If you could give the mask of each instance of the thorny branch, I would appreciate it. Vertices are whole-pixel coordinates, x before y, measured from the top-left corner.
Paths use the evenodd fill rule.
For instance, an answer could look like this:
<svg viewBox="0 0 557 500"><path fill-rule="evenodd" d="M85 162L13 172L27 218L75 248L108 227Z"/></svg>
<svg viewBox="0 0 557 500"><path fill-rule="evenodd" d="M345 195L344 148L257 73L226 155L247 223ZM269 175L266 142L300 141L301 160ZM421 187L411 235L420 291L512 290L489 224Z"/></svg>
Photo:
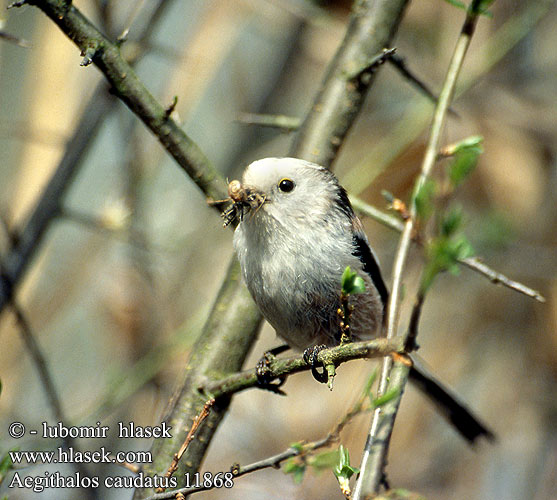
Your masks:
<svg viewBox="0 0 557 500"><path fill-rule="evenodd" d="M393 268L393 289L389 300L387 322L387 338L394 337L398 329L398 313L403 273L417 219L417 211L416 198L428 178L435 163L440 146L441 135L461 67L475 29L482 0L472 0L451 60L435 112L429 138L420 173L415 185L410 204L410 217L405 221ZM408 378L409 368L402 363L395 362L391 370L392 360L385 357L379 385L380 395L390 388L397 388L400 394L383 408L376 409L364 451L360 474L354 494L355 500L377 493L383 480L389 442L401 397Z"/></svg>
<svg viewBox="0 0 557 500"><path fill-rule="evenodd" d="M178 463L187 449L190 443L195 436L196 431L209 414L210 408L214 405L215 401L214 399L210 399L205 404L200 414L195 417L191 427L179 451L174 456L171 464L165 474L165 477L170 478L175 473L178 468ZM164 491L164 488L160 488L156 490L159 494Z"/></svg>
<svg viewBox="0 0 557 500"><path fill-rule="evenodd" d="M326 436L321 439L311 442L303 444L299 447L291 447L280 453L244 466L237 464L232 465L230 469L235 479L247 474L268 468L277 468L286 460L295 457L307 456L320 449L330 446L339 440L340 434L346 425L357 415L365 411L364 404L368 396L367 391L363 391L360 396L343 417ZM160 500L173 498L180 493L187 495L215 488L215 485L188 488L184 488L150 496L145 500Z"/></svg>
<svg viewBox="0 0 557 500"><path fill-rule="evenodd" d="M540 302L545 302L545 299L540 292L510 278L486 265L477 255L473 257L461 258L457 259L460 264L484 276L495 284L500 284L534 299ZM395 231L402 232L404 228L404 222L398 218L387 213L373 206L368 204L359 198L354 196L350 196L351 203L355 211L361 215L367 216ZM420 244L420 242L413 238L414 243Z"/></svg>
<svg viewBox="0 0 557 500"><path fill-rule="evenodd" d="M50 224L56 216L60 214L63 197L80 167L100 128L109 112L115 108L116 100L108 94L106 83L102 81L94 91L84 110L72 136L68 140L64 154L22 230L18 234L15 242L3 261L4 271L0 277L0 313L13 295L18 284L23 277ZM163 13L172 3L167 0L158 0L158 4L154 9L151 19L143 26L138 36L138 42L141 47L148 41ZM145 51L140 51L131 63L135 63L141 58Z"/></svg>

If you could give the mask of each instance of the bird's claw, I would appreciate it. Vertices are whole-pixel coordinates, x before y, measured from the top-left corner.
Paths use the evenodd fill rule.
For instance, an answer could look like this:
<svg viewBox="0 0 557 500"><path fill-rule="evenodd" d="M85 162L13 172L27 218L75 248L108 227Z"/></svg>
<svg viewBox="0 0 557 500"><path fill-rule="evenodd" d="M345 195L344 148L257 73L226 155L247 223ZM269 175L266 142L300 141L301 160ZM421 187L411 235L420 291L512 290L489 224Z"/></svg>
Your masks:
<svg viewBox="0 0 557 500"><path fill-rule="evenodd" d="M286 393L279 388L286 382L286 376L278 376L273 375L271 367L276 355L288 349L288 346L279 346L279 347L266 351L256 364L255 370L258 386L262 389L267 390L282 395L286 395Z"/></svg>
<svg viewBox="0 0 557 500"><path fill-rule="evenodd" d="M303 353L303 358L306 363L311 366L311 372L315 380L321 383L326 383L328 380L328 375L327 371L323 365L317 361L318 354L323 350L327 349L327 345L322 344L306 348ZM317 369L319 368L323 369L320 371Z"/></svg>

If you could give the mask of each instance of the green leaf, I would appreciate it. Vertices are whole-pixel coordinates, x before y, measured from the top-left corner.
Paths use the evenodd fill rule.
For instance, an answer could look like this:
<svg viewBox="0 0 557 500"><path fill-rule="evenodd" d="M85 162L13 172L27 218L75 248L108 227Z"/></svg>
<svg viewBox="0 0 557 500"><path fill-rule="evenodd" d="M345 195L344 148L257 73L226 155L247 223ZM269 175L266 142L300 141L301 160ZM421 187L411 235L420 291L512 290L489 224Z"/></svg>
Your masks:
<svg viewBox="0 0 557 500"><path fill-rule="evenodd" d="M397 397L400 392L399 388L394 387L386 391L383 395L379 396L372 401L373 406L375 407L379 407L383 405L384 405Z"/></svg>
<svg viewBox="0 0 557 500"><path fill-rule="evenodd" d="M348 449L341 444L338 451L338 460L337 464L333 467L333 472L337 479L342 478L349 479L354 473L358 473L359 471L357 468L350 466L350 460L349 453Z"/></svg>
<svg viewBox="0 0 557 500"><path fill-rule="evenodd" d="M415 202L418 215L422 220L427 220L433 211L433 202L435 194L437 190L437 185L435 181L428 179L421 187L415 196Z"/></svg>
<svg viewBox="0 0 557 500"><path fill-rule="evenodd" d="M302 482L306 469L306 465L302 463L294 457L286 461L283 466L283 472L287 474L291 474L295 483L298 484Z"/></svg>
<svg viewBox="0 0 557 500"><path fill-rule="evenodd" d="M350 266L347 266L344 271L342 275L341 282L341 287L343 292L346 293L350 293L349 291L352 287L354 280L354 279L357 274L357 273L351 271L351 270Z"/></svg>
<svg viewBox="0 0 557 500"><path fill-rule="evenodd" d="M484 15L488 17L492 17L492 13L488 12L487 9L494 0L481 0L477 2L472 1L468 8L465 3L461 1L457 0L446 0L444 1L460 9L476 13L477 14Z"/></svg>
<svg viewBox="0 0 557 500"><path fill-rule="evenodd" d="M365 282L363 278L359 276L356 276L354 280L353 286L352 289L351 294L360 294L365 293L366 289Z"/></svg>
<svg viewBox="0 0 557 500"><path fill-rule="evenodd" d="M387 202L387 203L392 204L394 203L395 197L392 193L386 190L381 190L381 194Z"/></svg>
<svg viewBox="0 0 557 500"><path fill-rule="evenodd" d="M443 214L441 221L441 234L444 236L449 237L454 234L461 224L462 220L462 209L459 207L454 207Z"/></svg>
<svg viewBox="0 0 557 500"><path fill-rule="evenodd" d="M294 449L299 453L301 453L303 450L303 446L301 442L295 442L290 444L290 447Z"/></svg>
<svg viewBox="0 0 557 500"><path fill-rule="evenodd" d="M458 8L465 10L467 10L467 7L465 3L458 0L444 0L448 3Z"/></svg>
<svg viewBox="0 0 557 500"><path fill-rule="evenodd" d="M493 14L487 10L494 0L481 0L477 1L473 0L472 1L469 8L470 12L475 14L484 15L488 17L493 17Z"/></svg>
<svg viewBox="0 0 557 500"><path fill-rule="evenodd" d="M315 455L311 458L308 463L317 470L329 469L333 469L338 463L340 459L339 456L339 450L328 450Z"/></svg>
<svg viewBox="0 0 557 500"><path fill-rule="evenodd" d="M456 187L464 181L476 167L479 157L483 153L483 148L481 144L482 138L477 136L473 137L463 141L454 147L453 160L449 167L449 178L453 186Z"/></svg>
<svg viewBox="0 0 557 500"><path fill-rule="evenodd" d="M378 374L377 369L374 369L370 376L369 375L368 379L365 384L362 392L363 395L371 396L371 392L372 386L376 379Z"/></svg>
<svg viewBox="0 0 557 500"><path fill-rule="evenodd" d="M466 138L456 143L451 146L446 150L446 154L452 156L464 150L471 149L479 149L483 152L482 144L483 142L483 137L478 135L474 135Z"/></svg>
<svg viewBox="0 0 557 500"><path fill-rule="evenodd" d="M421 291L424 292L430 287L438 273L448 270L453 274L457 275L460 271L457 261L474 255L474 251L472 246L464 235L460 234L461 235L449 237L446 235L442 235L432 240L429 244L427 250L428 261L422 274Z"/></svg>
<svg viewBox="0 0 557 500"><path fill-rule="evenodd" d="M341 284L342 292L347 295L354 294L358 294L365 293L365 282L355 271L354 273L348 265L344 271L341 280Z"/></svg>

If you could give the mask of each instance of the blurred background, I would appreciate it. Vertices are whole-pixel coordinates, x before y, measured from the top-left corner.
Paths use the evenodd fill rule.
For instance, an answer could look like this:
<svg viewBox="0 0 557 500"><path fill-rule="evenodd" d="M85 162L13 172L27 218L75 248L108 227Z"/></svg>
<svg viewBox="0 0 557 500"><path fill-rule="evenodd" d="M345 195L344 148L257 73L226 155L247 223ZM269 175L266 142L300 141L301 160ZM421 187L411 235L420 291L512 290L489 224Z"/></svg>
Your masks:
<svg viewBox="0 0 557 500"><path fill-rule="evenodd" d="M19 44L0 37L0 253L4 260L55 172L70 171L59 210L17 286L16 302L49 365L68 425L94 425L98 420L114 429L118 420L147 426L158 423L214 298L232 253L231 235L197 189L125 105L112 98L95 66L81 67L79 51L38 9L27 7L2 11L2 32L19 38ZM457 98L442 141L447 144L471 135L483 135L485 151L475 171L455 196L465 212L465 232L479 255L494 268L541 291L547 300L544 305L463 269L460 276L441 275L427 298L420 328L420 353L433 370L459 393L497 434L497 443L469 447L412 387L405 394L393 437L388 468L390 482L433 499L557 499L557 208L557 29L557 9L552 1L499 0L490 8L494 16L481 19L463 69ZM112 39L130 29L122 54L136 61L137 72L160 103L169 105L177 95L176 118L227 179L234 179L254 159L287 154L292 134L242 123L243 113L269 113L304 118L347 25L349 1L259 0L129 1L77 0L73 3ZM322 438L354 402L375 363L361 361L341 366L332 393L305 373L288 379L285 399L266 392L250 391L237 395L210 448L202 470L227 471L233 463L248 464L285 450L292 442ZM349 191L384 209L383 188L406 200L423 153L433 106L389 65L384 66L336 162L335 171ZM7 435L8 424L17 420L32 429L56 419L12 307L6 307L0 317L0 451L54 449L62 443L28 435L16 441ZM411 70L438 92L465 13L442 0L411 2L394 43ZM280 471L268 470L237 479L233 490L200 493L196 498L342 498L332 472L306 474L300 486ZM374 221L364 220L365 229L380 259L388 284L398 235ZM358 467L370 416L355 418L340 437ZM107 440L79 440L81 449L149 450L149 440L117 440L113 431ZM246 366L252 367L263 351L278 344L273 331L266 324ZM10 476L0 485L0 494L14 500L39 497L28 490L7 488ZM58 470L69 476L75 469L37 465L20 469L19 474L35 476ZM413 251L406 283L414 283L423 262L419 251ZM39 498L82 498L80 490L46 490ZM127 475L125 469L107 465L88 468L91 475ZM131 490L102 490L102 499L131 499Z"/></svg>

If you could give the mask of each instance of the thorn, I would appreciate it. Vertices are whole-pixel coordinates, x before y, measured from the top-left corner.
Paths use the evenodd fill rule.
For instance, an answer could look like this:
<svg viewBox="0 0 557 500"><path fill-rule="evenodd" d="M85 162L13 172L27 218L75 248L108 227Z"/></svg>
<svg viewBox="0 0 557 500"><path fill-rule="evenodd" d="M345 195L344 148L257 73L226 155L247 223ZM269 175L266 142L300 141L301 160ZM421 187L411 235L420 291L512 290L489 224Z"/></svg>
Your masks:
<svg viewBox="0 0 557 500"><path fill-rule="evenodd" d="M357 68L353 71L347 73L346 79L350 81L357 80L361 80L364 76L374 72L378 67L394 56L397 48L392 48L388 49L384 48L382 52L364 63L361 67Z"/></svg>
<svg viewBox="0 0 557 500"><path fill-rule="evenodd" d="M89 47L80 53L83 57L82 62L81 60L80 66L86 67L92 63L95 56L97 52L97 49L93 47Z"/></svg>
<svg viewBox="0 0 557 500"><path fill-rule="evenodd" d="M127 41L129 33L129 28L126 28L117 38L115 42L118 47L119 47L124 43Z"/></svg>
<svg viewBox="0 0 557 500"><path fill-rule="evenodd" d="M166 120L168 120L172 113L174 112L178 102L178 96L175 95L173 98L172 102L168 108L166 108L164 118Z"/></svg>
<svg viewBox="0 0 557 500"><path fill-rule="evenodd" d="M330 391L334 390L333 389L333 386L334 378L336 374L335 365L332 363L326 366L327 373L328 377L327 381L327 385Z"/></svg>

